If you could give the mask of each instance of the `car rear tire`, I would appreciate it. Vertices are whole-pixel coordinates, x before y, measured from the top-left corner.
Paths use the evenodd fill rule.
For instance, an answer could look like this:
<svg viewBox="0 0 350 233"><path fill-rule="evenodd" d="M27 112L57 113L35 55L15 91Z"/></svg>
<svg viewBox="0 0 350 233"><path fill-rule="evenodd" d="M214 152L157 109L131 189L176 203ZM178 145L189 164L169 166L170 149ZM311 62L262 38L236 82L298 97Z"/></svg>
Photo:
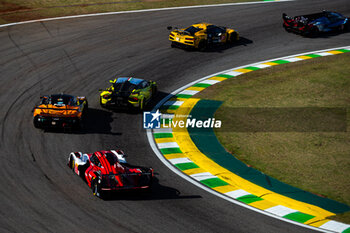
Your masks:
<svg viewBox="0 0 350 233"><path fill-rule="evenodd" d="M204 51L206 50L207 46L207 44L205 40L201 40L198 44L198 50L203 52Z"/></svg>
<svg viewBox="0 0 350 233"><path fill-rule="evenodd" d="M237 41L239 41L239 37L237 33L238 32L232 32L230 36L229 43L233 44L234 43Z"/></svg>
<svg viewBox="0 0 350 233"><path fill-rule="evenodd" d="M284 29L289 33L293 31L288 27L283 24L282 24Z"/></svg>
<svg viewBox="0 0 350 233"><path fill-rule="evenodd" d="M318 28L314 26L314 28L313 26L307 34L307 36L312 37L314 37L318 35L319 33L319 29Z"/></svg>
<svg viewBox="0 0 350 233"><path fill-rule="evenodd" d="M155 84L152 89L152 99L155 95L156 97L157 91L158 93L157 87Z"/></svg>
<svg viewBox="0 0 350 233"><path fill-rule="evenodd" d="M39 124L38 123L38 118L36 115L33 119L33 123L35 128L40 128Z"/></svg>
<svg viewBox="0 0 350 233"><path fill-rule="evenodd" d="M350 31L350 20L348 20L348 21L344 26L344 30L345 32Z"/></svg>
<svg viewBox="0 0 350 233"><path fill-rule="evenodd" d="M82 116L79 120L78 118L72 128L73 132L75 130L79 131L77 130L82 130L84 128L83 125L83 118Z"/></svg>

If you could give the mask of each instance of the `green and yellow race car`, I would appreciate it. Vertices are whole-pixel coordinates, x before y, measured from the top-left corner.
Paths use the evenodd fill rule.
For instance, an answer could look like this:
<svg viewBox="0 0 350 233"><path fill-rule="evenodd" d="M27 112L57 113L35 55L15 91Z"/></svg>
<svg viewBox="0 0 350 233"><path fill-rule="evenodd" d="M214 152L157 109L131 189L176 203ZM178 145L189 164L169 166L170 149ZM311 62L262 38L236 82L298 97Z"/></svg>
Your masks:
<svg viewBox="0 0 350 233"><path fill-rule="evenodd" d="M171 47L182 47L193 48L197 49L201 51L205 50L208 46L222 44L227 44L232 43L239 40L239 36L238 32L233 29L228 28L206 23L197 23L199 24L194 24L184 29L180 29L176 28L173 31L171 26L168 27L168 30L172 30L169 35L169 39L172 43L171 42Z"/></svg>
<svg viewBox="0 0 350 233"><path fill-rule="evenodd" d="M156 95L157 91L157 87L156 82L148 81L141 79L130 77L118 77L120 78L108 81L113 84L105 90L100 90L100 104L102 107L109 108L130 107L138 109L143 110L146 104Z"/></svg>

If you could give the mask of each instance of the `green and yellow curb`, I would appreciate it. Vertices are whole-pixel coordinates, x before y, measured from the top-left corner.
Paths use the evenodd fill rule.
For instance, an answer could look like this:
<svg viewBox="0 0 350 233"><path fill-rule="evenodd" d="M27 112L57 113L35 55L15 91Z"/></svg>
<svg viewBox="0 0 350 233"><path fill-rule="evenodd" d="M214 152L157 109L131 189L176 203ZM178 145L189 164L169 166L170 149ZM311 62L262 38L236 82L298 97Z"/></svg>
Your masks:
<svg viewBox="0 0 350 233"><path fill-rule="evenodd" d="M158 149L166 160L183 173L205 186L217 192L255 208L259 209L281 218L290 220L327 231L338 232L350 232L350 225L327 219L335 213L314 205L299 201L264 188L253 183L239 176L219 165L207 156L201 152L191 138L187 129L178 127L172 128L167 128L163 126L158 129L152 129L153 137ZM228 79L253 71L277 65L300 61L319 57L328 56L350 52L350 46L340 48L319 51L281 58L274 59L232 69L206 77L187 86L183 89L174 92L172 96L163 102L159 108L162 113L166 113L168 117L164 119L166 124L170 121L185 120L200 99L191 97L208 87Z"/></svg>

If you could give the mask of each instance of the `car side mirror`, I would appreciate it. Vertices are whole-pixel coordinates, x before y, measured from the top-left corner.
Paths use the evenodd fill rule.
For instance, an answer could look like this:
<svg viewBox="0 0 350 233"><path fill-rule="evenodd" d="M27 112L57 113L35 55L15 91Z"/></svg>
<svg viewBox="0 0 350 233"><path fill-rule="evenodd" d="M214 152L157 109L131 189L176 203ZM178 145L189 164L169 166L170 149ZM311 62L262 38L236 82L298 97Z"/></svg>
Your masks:
<svg viewBox="0 0 350 233"><path fill-rule="evenodd" d="M167 28L168 30L172 30L172 26L168 26Z"/></svg>
<svg viewBox="0 0 350 233"><path fill-rule="evenodd" d="M114 80L109 80L110 83L114 83Z"/></svg>

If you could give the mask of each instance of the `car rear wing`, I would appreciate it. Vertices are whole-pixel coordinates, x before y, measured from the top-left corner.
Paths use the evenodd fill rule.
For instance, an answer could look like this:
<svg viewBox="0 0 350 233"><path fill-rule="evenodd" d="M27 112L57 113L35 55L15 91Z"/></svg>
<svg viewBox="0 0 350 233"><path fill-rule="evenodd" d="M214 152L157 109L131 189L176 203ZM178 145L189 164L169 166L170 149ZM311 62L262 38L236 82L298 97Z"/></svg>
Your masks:
<svg viewBox="0 0 350 233"><path fill-rule="evenodd" d="M308 25L309 21L309 18L307 18L304 16L299 16L291 17L289 16L285 13L283 13L282 16L283 19L285 24L289 25L291 24L295 27L302 27Z"/></svg>
<svg viewBox="0 0 350 233"><path fill-rule="evenodd" d="M284 20L288 20L293 19L285 13L282 14L282 19Z"/></svg>
<svg viewBox="0 0 350 233"><path fill-rule="evenodd" d="M79 112L80 110L79 108L75 109L76 108L68 108L68 105L64 105L65 108L57 108L49 107L47 104L45 107L35 106L32 111L34 111L36 109L46 110L61 111L74 111ZM63 107L62 105L61 107Z"/></svg>
<svg viewBox="0 0 350 233"><path fill-rule="evenodd" d="M64 111L79 111L79 109L67 109L69 108L63 109L54 108L44 107L34 107L34 109L40 109L49 110Z"/></svg>
<svg viewBox="0 0 350 233"><path fill-rule="evenodd" d="M32 111L33 112L37 110L38 109L41 111L36 114L42 116L59 117L76 117L79 113L80 109L72 109L65 107L67 108L61 108L45 107L41 107L35 106Z"/></svg>
<svg viewBox="0 0 350 233"><path fill-rule="evenodd" d="M150 172L134 173L114 174L102 175L102 185L103 187L107 187L116 188L114 187L126 189L129 188L137 188L150 186L152 181L153 176L153 172L152 171Z"/></svg>
<svg viewBox="0 0 350 233"><path fill-rule="evenodd" d="M168 26L167 28L168 30L172 30L175 32L177 32L183 35L192 35L190 33L184 30L180 29L176 27L175 26L174 31L173 28L172 26Z"/></svg>
<svg viewBox="0 0 350 233"><path fill-rule="evenodd" d="M326 11L322 11L324 12L311 14L306 15L302 15L291 17L284 13L282 15L283 20L292 20L298 22L300 22L306 24L317 19L322 17L326 15L327 12Z"/></svg>

